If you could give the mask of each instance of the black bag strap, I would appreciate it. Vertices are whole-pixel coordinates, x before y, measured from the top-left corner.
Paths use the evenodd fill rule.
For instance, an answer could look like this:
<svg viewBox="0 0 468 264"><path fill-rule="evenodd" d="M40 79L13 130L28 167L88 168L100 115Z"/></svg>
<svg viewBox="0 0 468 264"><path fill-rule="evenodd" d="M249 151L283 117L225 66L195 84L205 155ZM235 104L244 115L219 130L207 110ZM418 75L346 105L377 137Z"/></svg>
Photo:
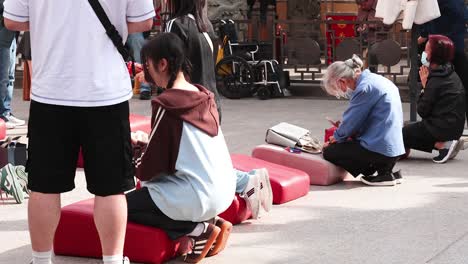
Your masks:
<svg viewBox="0 0 468 264"><path fill-rule="evenodd" d="M123 44L123 40L120 34L115 27L111 22L99 1L100 0L88 0L89 3L96 14L96 15L105 29L106 33L122 56L125 62L130 57L132 61L132 68L133 76L135 76L136 71L133 57L131 53Z"/></svg>

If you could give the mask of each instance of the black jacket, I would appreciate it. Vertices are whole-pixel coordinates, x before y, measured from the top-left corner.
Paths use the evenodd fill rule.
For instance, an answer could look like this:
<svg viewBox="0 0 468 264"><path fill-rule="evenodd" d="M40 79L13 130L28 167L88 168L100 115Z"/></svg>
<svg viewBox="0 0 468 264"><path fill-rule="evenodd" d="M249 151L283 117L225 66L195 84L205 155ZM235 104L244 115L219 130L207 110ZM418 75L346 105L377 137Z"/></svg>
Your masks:
<svg viewBox="0 0 468 264"><path fill-rule="evenodd" d="M418 105L418 113L423 119L423 123L428 130L437 140L444 141L459 139L463 132L465 121L465 92L459 76L455 73L452 64L447 64L431 69L426 86L419 98Z"/></svg>
<svg viewBox="0 0 468 264"><path fill-rule="evenodd" d="M216 83L214 59L213 51L207 39L203 33L199 31L195 20L187 16L185 17L180 17L169 21L166 31L178 35L185 43L187 50L187 54L192 65L191 82L195 84L199 84L205 87L209 90L214 93L216 102L220 116L221 116L221 112L219 95L217 91Z"/></svg>

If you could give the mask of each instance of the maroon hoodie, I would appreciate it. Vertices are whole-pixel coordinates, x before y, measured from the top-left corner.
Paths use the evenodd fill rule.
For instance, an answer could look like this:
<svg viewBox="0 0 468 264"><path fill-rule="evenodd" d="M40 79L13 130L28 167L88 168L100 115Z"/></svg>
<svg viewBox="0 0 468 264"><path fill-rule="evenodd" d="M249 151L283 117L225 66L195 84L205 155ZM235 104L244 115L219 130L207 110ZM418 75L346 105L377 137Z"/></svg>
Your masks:
<svg viewBox="0 0 468 264"><path fill-rule="evenodd" d="M213 94L202 86L196 85L200 92L189 91L171 88L167 90L152 101L152 130L148 144L146 148L136 160L136 177L143 181L147 181L162 174L172 174L176 171L175 167L178 156L184 121L197 128L212 137L217 136L219 131L219 116Z"/></svg>

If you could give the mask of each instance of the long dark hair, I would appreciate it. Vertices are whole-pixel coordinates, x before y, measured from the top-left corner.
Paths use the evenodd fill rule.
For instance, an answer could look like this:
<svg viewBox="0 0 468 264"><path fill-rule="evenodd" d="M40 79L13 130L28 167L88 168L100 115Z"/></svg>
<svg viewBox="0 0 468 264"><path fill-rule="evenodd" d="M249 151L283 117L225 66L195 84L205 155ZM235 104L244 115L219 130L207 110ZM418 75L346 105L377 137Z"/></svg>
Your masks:
<svg viewBox="0 0 468 264"><path fill-rule="evenodd" d="M141 51L141 56L144 67L145 77L148 82L155 84L146 66L149 60L151 60L155 69L156 67L162 59L166 59L168 62L168 69L170 76L166 89L172 88L179 72L183 72L186 76L190 76L191 65L186 55L184 42L174 33L160 33L145 44Z"/></svg>
<svg viewBox="0 0 468 264"><path fill-rule="evenodd" d="M206 0L170 0L169 7L172 19L186 16L190 14L194 16L199 32L208 32L208 27L207 23L208 19L204 14L203 9L206 3Z"/></svg>

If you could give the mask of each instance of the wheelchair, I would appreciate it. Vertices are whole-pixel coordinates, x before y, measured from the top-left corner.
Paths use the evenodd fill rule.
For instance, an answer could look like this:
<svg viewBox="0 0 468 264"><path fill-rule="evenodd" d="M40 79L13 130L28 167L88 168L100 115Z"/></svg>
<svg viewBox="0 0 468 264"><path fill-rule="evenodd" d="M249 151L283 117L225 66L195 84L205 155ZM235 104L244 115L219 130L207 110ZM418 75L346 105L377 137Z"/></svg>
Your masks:
<svg viewBox="0 0 468 264"><path fill-rule="evenodd" d="M238 99L255 95L260 99L265 100L274 97L280 97L284 96L284 91L288 86L288 82L285 77L285 73L277 61L268 57L273 55L260 51L265 50L272 49L272 44L255 42L251 43L246 42L244 43L237 42L237 35L234 23L232 20L225 21L221 20L219 30L219 34L223 40L222 46L218 52L217 63L215 69L218 91L225 97L231 99Z"/></svg>

